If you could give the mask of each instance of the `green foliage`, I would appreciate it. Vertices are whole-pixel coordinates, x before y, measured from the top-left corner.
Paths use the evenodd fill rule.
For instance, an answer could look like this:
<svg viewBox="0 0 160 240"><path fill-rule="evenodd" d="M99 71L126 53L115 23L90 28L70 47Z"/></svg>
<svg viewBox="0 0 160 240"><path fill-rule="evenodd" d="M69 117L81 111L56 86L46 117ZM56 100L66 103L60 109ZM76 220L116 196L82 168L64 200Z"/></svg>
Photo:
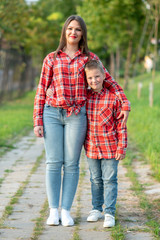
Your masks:
<svg viewBox="0 0 160 240"><path fill-rule="evenodd" d="M81 4L81 1L71 0L38 0L35 4L27 5L25 0L14 0L10 1L6 0L4 1L0 1L0 24L1 40L10 47L15 48L19 50L24 50L28 54L41 59L50 52L56 49L58 45L61 31L62 25L66 19L69 15L76 14L76 9L77 5Z"/></svg>
<svg viewBox="0 0 160 240"><path fill-rule="evenodd" d="M13 0L11 1L7 0L5 1L1 1L0 4L0 16L1 20L0 25L1 37L3 41L7 41L9 46L16 49L27 48L26 44L29 38L30 38L29 34L30 34L28 26L29 13L30 15L29 9L24 0Z"/></svg>
<svg viewBox="0 0 160 240"><path fill-rule="evenodd" d="M139 40L143 24L144 18L144 5L142 1L141 2L136 0L132 1L128 1L110 0L106 1L102 0L101 1L95 0L89 0L91 1L84 0L82 6L77 8L78 13L84 18L88 27L88 31L89 45L91 49L107 47L108 52L114 52L119 45L125 51L126 47L126 43L128 43L130 38L136 34L137 37L135 38L136 42Z"/></svg>
<svg viewBox="0 0 160 240"><path fill-rule="evenodd" d="M135 0L121 0L123 1L115 0L83 0L78 1L74 0L40 0L31 5L27 5L25 0L2 0L0 3L0 24L1 42L6 46L18 49L35 58L34 59L33 63L41 65L43 58L50 52L55 50L58 45L62 26L65 20L72 14L77 14L83 17L87 25L88 31L88 36L89 48L105 60L109 58L109 54L114 52L115 53L118 48L120 51L120 55L123 57L122 68L126 60L128 45L131 38L132 40L132 48L133 48L131 61L135 62L138 46L142 32L146 16L150 13L150 20L143 46L140 52L140 58L143 59L148 45L149 35L153 26L154 16L154 11L147 10L143 1ZM153 46L149 45L148 50L149 52L153 52Z"/></svg>
<svg viewBox="0 0 160 240"><path fill-rule="evenodd" d="M34 51L34 55L36 55L38 49L37 48L39 45L41 56L41 58L44 58L49 52L53 51L58 47L62 26L64 22L70 15L75 14L76 14L76 6L80 4L82 2L80 1L70 0L64 1L66 0L39 0L37 3L32 6L32 16L30 19L30 25L32 29L33 36L32 43L34 38L35 48L32 50Z"/></svg>

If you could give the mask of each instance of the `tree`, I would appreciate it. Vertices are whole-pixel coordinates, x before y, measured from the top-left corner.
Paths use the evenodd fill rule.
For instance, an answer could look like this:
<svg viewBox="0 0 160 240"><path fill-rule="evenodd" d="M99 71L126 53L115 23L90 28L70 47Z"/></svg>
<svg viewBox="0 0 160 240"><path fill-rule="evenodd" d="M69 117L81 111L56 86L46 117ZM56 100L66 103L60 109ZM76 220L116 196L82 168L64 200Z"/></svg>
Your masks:
<svg viewBox="0 0 160 240"><path fill-rule="evenodd" d="M32 25L35 37L35 43L37 40L37 44L42 47L41 48L42 56L43 57L48 53L55 50L58 47L62 26L64 22L70 15L75 14L76 14L76 9L77 5L81 3L81 1L77 2L76 0L39 0L37 3L32 6L32 14L31 25Z"/></svg>
<svg viewBox="0 0 160 240"><path fill-rule="evenodd" d="M104 55L106 59L110 53L112 61L114 61L114 54L117 53L117 65L119 65L118 61L120 53L125 60L125 77L126 81L124 86L127 87L131 58L132 48L136 46L138 40L141 33L142 24L144 20L144 5L142 1L136 0L131 1L129 0L121 0L123 1L115 0L107 0L109 1L101 0L91 0L88 4L88 0L84 0L82 6L78 8L78 13L83 17L87 24L88 28L88 32L89 44L90 48L99 49L106 49ZM114 64L111 65L114 66Z"/></svg>
<svg viewBox="0 0 160 240"><path fill-rule="evenodd" d="M0 2L0 19L1 19L0 23L1 43L3 40L8 42L8 43L11 47L16 48L23 47L25 44L25 39L28 38L28 34L26 30L28 27L29 10L24 0L16 0L8 1L10 0L5 0Z"/></svg>

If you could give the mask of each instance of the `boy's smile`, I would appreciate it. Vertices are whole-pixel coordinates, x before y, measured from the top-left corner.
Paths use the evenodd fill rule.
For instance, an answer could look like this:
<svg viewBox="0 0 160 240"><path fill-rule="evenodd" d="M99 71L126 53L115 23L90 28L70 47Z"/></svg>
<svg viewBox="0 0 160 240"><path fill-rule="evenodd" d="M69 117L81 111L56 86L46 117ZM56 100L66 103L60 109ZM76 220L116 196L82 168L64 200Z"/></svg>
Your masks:
<svg viewBox="0 0 160 240"><path fill-rule="evenodd" d="M88 85L94 90L92 91L99 92L102 90L103 86L103 80L105 79L105 75L100 71L101 70L97 68L96 70L96 68L92 69L87 69L87 67L85 71L86 73L86 77Z"/></svg>

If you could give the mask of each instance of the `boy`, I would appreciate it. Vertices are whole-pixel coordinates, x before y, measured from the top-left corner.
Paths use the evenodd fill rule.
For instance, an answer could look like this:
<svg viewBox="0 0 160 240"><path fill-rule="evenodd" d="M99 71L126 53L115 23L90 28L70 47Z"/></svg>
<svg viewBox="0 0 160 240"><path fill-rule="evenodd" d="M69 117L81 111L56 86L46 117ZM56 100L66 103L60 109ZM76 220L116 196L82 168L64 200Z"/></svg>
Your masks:
<svg viewBox="0 0 160 240"><path fill-rule="evenodd" d="M98 219L102 218L102 207L104 203L105 205L104 211L105 217L103 227L111 227L115 226L115 216L117 193L117 176L118 162L125 158L125 154L127 145L127 131L126 126L122 126L122 118L118 119L118 117L121 111L121 103L117 96L105 88L103 88L103 81L105 78L104 70L100 62L96 60L91 60L85 64L85 69L86 79L88 84L91 89L88 92L87 104L86 105L88 121L87 133L85 143L84 145L86 153L89 166L91 186L93 210L90 213L87 219L88 222L93 222L98 221Z"/></svg>

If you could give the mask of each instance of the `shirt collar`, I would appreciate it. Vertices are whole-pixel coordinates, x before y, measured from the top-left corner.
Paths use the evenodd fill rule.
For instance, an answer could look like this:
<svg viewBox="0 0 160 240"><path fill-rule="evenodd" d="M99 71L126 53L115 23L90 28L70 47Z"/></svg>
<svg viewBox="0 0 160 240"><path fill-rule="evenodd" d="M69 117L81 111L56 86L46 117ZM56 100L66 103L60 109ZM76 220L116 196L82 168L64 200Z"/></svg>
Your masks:
<svg viewBox="0 0 160 240"><path fill-rule="evenodd" d="M80 50L76 50L78 51L76 52L74 57L81 55L82 55L81 49L78 49ZM60 53L65 54L63 50L59 50L58 53L60 54L62 54Z"/></svg>
<svg viewBox="0 0 160 240"><path fill-rule="evenodd" d="M91 89L90 90L92 95L103 96L106 92L107 90L104 86L100 92L96 92Z"/></svg>

